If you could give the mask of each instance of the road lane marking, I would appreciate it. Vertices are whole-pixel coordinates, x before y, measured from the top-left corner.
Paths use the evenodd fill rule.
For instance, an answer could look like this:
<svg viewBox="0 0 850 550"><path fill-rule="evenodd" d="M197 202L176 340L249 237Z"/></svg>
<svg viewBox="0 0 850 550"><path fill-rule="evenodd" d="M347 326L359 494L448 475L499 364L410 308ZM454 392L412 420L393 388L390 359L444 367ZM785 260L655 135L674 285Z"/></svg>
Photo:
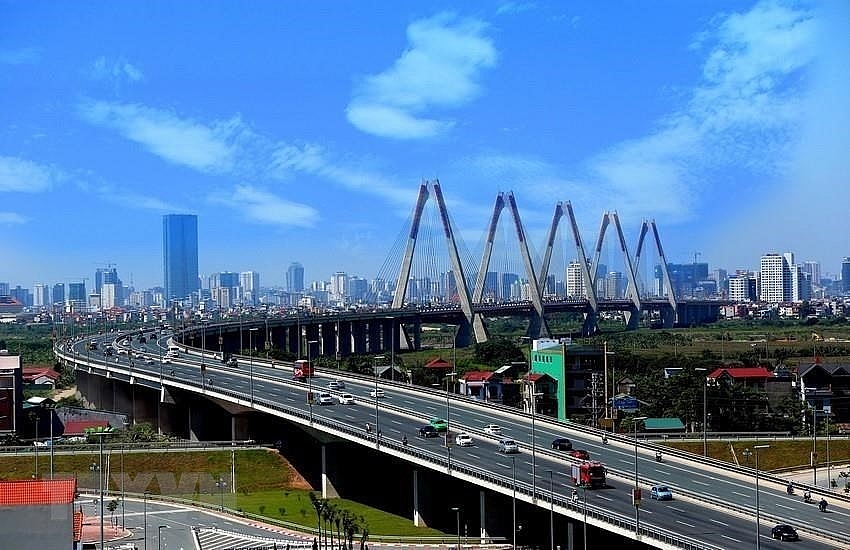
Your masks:
<svg viewBox="0 0 850 550"><path fill-rule="evenodd" d="M777 503L776 506L777 507L789 510L794 510L795 508L781 504Z"/></svg>
<svg viewBox="0 0 850 550"><path fill-rule="evenodd" d="M721 537L734 541L738 543L742 543L742 541L738 539L722 534L721 533Z"/></svg>
<svg viewBox="0 0 850 550"><path fill-rule="evenodd" d="M735 491L732 491L732 493L740 496L749 498L750 495Z"/></svg>
<svg viewBox="0 0 850 550"><path fill-rule="evenodd" d="M676 522L689 527L691 528L695 528L695 526L686 522L680 520L676 520Z"/></svg>
<svg viewBox="0 0 850 550"><path fill-rule="evenodd" d="M694 483L700 484L705 486L709 486L710 484L708 483L696 480L690 480Z"/></svg>
<svg viewBox="0 0 850 550"><path fill-rule="evenodd" d="M709 518L712 522L728 527L729 524L715 519Z"/></svg>

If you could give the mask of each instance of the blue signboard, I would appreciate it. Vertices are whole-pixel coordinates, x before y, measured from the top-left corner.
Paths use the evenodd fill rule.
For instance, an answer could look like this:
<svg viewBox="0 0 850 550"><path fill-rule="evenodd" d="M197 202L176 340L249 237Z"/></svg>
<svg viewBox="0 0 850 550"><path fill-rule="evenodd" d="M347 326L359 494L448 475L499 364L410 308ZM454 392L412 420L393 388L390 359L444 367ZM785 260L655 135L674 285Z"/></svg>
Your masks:
<svg viewBox="0 0 850 550"><path fill-rule="evenodd" d="M613 407L617 409L629 411L634 411L639 409L639 403L637 398L629 396L625 396L623 397L617 397L613 399Z"/></svg>

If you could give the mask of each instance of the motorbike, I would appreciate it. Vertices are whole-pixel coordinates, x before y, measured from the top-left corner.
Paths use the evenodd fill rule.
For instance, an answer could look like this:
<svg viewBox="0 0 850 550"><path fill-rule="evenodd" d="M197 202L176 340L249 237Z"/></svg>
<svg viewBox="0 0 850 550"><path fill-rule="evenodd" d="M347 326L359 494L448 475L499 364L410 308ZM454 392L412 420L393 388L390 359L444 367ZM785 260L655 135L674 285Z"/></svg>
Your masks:
<svg viewBox="0 0 850 550"><path fill-rule="evenodd" d="M794 490L793 486L789 483L787 487L786 491L788 495L792 495L794 494Z"/></svg>
<svg viewBox="0 0 850 550"><path fill-rule="evenodd" d="M812 502L812 498L810 492L809 494L808 492L804 494L803 499L805 503L810 503Z"/></svg>
<svg viewBox="0 0 850 550"><path fill-rule="evenodd" d="M818 506L820 511L822 512L826 512L827 507L827 503L824 498L819 502Z"/></svg>

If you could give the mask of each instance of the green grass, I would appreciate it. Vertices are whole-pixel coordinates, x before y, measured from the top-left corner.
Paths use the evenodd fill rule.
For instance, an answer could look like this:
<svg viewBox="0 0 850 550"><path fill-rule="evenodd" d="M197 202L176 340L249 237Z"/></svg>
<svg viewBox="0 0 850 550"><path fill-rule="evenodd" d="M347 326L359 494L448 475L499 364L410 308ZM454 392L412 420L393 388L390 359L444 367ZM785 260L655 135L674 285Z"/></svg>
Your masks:
<svg viewBox="0 0 850 550"><path fill-rule="evenodd" d="M316 524L316 514L309 497L310 491L284 458L275 452L263 450L236 450L233 455L229 451L128 453L123 454L123 490L127 493L141 494L148 490L151 494L183 498L215 505L222 502L227 508L314 528ZM371 534L377 536L433 537L444 535L440 531L414 526L411 519L391 514L345 499L333 499L337 506L363 518ZM89 468L100 461L96 446L88 452L71 455L61 454L62 446L56 446L54 461L55 476L61 478L76 477L80 488L93 489L97 487L96 474ZM0 480L29 479L35 470L35 454L28 456L0 456ZM121 492L122 455L119 449L106 449L103 468L110 471L109 491ZM49 451L39 452L38 471L42 478L49 478ZM236 479L236 492L232 493L231 456L235 457ZM220 489L215 483L220 477L227 484Z"/></svg>

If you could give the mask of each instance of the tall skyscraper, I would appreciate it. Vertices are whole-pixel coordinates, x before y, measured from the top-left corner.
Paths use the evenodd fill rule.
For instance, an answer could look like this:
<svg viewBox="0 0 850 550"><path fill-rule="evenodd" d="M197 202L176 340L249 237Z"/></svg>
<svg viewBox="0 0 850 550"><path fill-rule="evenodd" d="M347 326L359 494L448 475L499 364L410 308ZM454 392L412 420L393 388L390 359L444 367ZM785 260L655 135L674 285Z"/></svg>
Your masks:
<svg viewBox="0 0 850 550"><path fill-rule="evenodd" d="M163 269L165 293L166 300L184 300L199 289L198 276L198 236L197 215L188 215L172 214L163 216Z"/></svg>
<svg viewBox="0 0 850 550"><path fill-rule="evenodd" d="M242 301L243 305L250 305L254 306L258 305L260 283L259 282L259 272L251 271L240 272L240 284L242 296Z"/></svg>
<svg viewBox="0 0 850 550"><path fill-rule="evenodd" d="M297 262L292 262L288 268L286 275L287 291L291 293L297 293L304 290L304 270L303 265Z"/></svg>
<svg viewBox="0 0 850 550"><path fill-rule="evenodd" d="M52 296L52 304L63 304L65 301L65 287L64 283L57 283L53 285Z"/></svg>
<svg viewBox="0 0 850 550"><path fill-rule="evenodd" d="M844 257L841 264L841 286L842 292L846 293L850 292L850 257Z"/></svg>

